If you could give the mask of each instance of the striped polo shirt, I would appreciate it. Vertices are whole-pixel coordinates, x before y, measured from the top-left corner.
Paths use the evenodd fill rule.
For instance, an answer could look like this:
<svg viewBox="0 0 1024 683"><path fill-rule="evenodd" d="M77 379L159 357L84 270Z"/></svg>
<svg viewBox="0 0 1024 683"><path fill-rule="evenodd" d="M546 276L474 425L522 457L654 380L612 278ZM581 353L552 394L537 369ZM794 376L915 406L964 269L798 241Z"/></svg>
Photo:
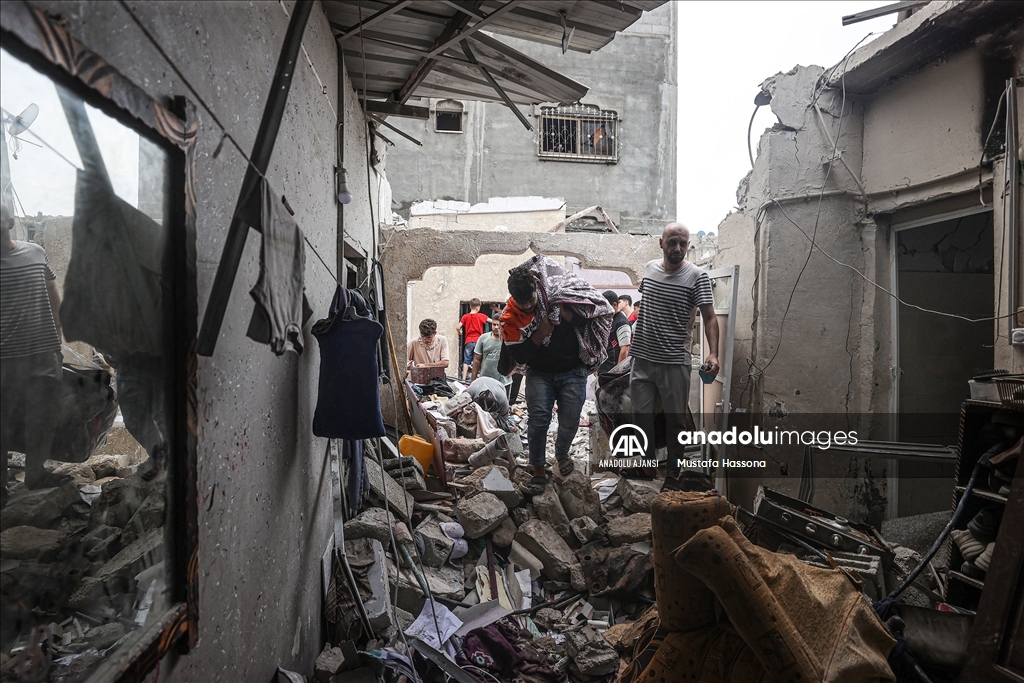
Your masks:
<svg viewBox="0 0 1024 683"><path fill-rule="evenodd" d="M670 364L688 364L690 360L689 347L690 333L695 307L713 303L711 282L705 270L686 261L676 271L666 271L660 258L647 263L639 290L642 295L642 305L635 327L629 355L652 362Z"/></svg>
<svg viewBox="0 0 1024 683"><path fill-rule="evenodd" d="M57 279L48 263L44 249L37 244L17 241L12 252L0 255L0 358L13 358L60 350L61 346L47 294L46 282Z"/></svg>

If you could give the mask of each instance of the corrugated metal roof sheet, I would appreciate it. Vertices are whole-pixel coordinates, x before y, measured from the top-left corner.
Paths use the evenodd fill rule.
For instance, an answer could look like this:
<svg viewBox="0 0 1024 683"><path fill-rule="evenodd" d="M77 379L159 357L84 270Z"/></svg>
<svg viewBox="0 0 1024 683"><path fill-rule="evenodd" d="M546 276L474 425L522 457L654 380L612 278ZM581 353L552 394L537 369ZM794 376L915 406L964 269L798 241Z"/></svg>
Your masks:
<svg viewBox="0 0 1024 683"><path fill-rule="evenodd" d="M463 47L464 42L479 65L484 67L514 103L576 102L586 94L588 87L548 68L480 30L506 34L546 44L561 45L565 35L571 33L568 49L587 53L599 49L642 16L642 12L663 5L665 0L432 0L323 0L323 6L341 47L343 58L354 88L369 99L404 102L413 97L451 97L464 100L503 101L479 66L471 61Z"/></svg>

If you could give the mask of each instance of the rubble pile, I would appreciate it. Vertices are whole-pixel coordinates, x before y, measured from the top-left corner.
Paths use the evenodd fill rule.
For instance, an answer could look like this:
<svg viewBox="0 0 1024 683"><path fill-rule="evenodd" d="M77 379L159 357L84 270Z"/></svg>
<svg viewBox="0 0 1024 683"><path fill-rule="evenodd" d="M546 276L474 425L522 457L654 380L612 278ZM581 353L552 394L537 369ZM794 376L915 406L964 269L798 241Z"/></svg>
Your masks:
<svg viewBox="0 0 1024 683"><path fill-rule="evenodd" d="M166 476L118 421L101 450L81 463L46 462L46 469L58 475L66 475L66 482L59 487L30 490L24 487L24 454L11 454L11 496L0 517L0 621L3 637L0 665L3 681L20 680L18 672L44 673L46 682L61 683L84 681L114 647L128 640L133 632L163 612L164 596L164 526Z"/></svg>
<svg viewBox="0 0 1024 683"><path fill-rule="evenodd" d="M455 661L478 667L500 680L514 680L525 667L547 681L605 681L619 672L622 652L633 648L622 639L634 623L649 624L656 615L652 557L650 506L664 482L627 479L611 473L589 474L589 438L585 422L572 447L575 469L566 477L553 470L544 493L533 495L527 492L532 474L525 451L526 414L521 405L512 406L512 419L519 429L485 437L478 428L476 407L463 392L446 401L423 401L440 441L447 487L437 477L436 460L427 473L414 458L399 455L390 443L380 451L368 447L366 465L370 492L360 513L343 524L344 554L366 615L364 621L343 568L334 567L327 617L339 647L367 636L366 651L383 649L393 657L409 657L426 646L449 653ZM341 681L361 670L357 659L345 664L337 647L328 643L318 663L318 681ZM501 665L491 654L500 642L519 655ZM459 624L448 637L444 623ZM421 620L427 624L422 634L417 627Z"/></svg>

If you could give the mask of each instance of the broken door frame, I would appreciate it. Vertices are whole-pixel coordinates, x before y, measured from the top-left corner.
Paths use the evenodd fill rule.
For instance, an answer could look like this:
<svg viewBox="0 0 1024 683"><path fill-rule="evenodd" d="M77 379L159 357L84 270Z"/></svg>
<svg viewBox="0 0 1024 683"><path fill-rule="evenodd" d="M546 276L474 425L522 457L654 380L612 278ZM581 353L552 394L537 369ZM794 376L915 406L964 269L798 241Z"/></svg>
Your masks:
<svg viewBox="0 0 1024 683"><path fill-rule="evenodd" d="M725 333L725 352L719 360L719 372L714 381L723 383L721 404L722 408L719 430L723 431L728 428L729 416L731 409L731 391L739 274L739 264L706 271L712 281L722 278L731 278L729 302L727 307L715 308L715 316L728 315ZM720 467L716 477L716 487L723 495L728 496L728 482L723 470ZM705 358L708 352L703 318L701 315L700 333L701 349L701 361ZM706 432L709 426L704 423L705 416L703 406L705 385L701 381L701 426ZM727 448L723 443L718 452L720 459Z"/></svg>
<svg viewBox="0 0 1024 683"><path fill-rule="evenodd" d="M889 404L890 409L889 442L899 442L899 425L900 377L902 373L899 353L900 339L899 316L900 312L899 293L898 249L897 236L899 232L929 225L944 221L993 211L993 203L981 203L956 210L938 213L915 219L890 224L891 235L889 249L890 280L892 296L890 310L891 348L891 372L893 381ZM887 497L886 516L890 519L898 518L899 500L899 459L889 459L887 466Z"/></svg>

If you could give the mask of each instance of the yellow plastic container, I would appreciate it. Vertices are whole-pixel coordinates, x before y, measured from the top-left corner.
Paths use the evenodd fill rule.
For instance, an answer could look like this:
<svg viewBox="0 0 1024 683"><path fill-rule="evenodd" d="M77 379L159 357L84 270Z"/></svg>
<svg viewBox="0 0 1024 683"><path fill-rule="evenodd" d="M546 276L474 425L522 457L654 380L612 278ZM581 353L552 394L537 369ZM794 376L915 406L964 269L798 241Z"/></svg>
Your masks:
<svg viewBox="0 0 1024 683"><path fill-rule="evenodd" d="M434 452L434 448L432 444L419 435L404 435L400 438L398 448L400 453L405 456L412 456L419 462L423 469L424 473L427 473L433 460Z"/></svg>

